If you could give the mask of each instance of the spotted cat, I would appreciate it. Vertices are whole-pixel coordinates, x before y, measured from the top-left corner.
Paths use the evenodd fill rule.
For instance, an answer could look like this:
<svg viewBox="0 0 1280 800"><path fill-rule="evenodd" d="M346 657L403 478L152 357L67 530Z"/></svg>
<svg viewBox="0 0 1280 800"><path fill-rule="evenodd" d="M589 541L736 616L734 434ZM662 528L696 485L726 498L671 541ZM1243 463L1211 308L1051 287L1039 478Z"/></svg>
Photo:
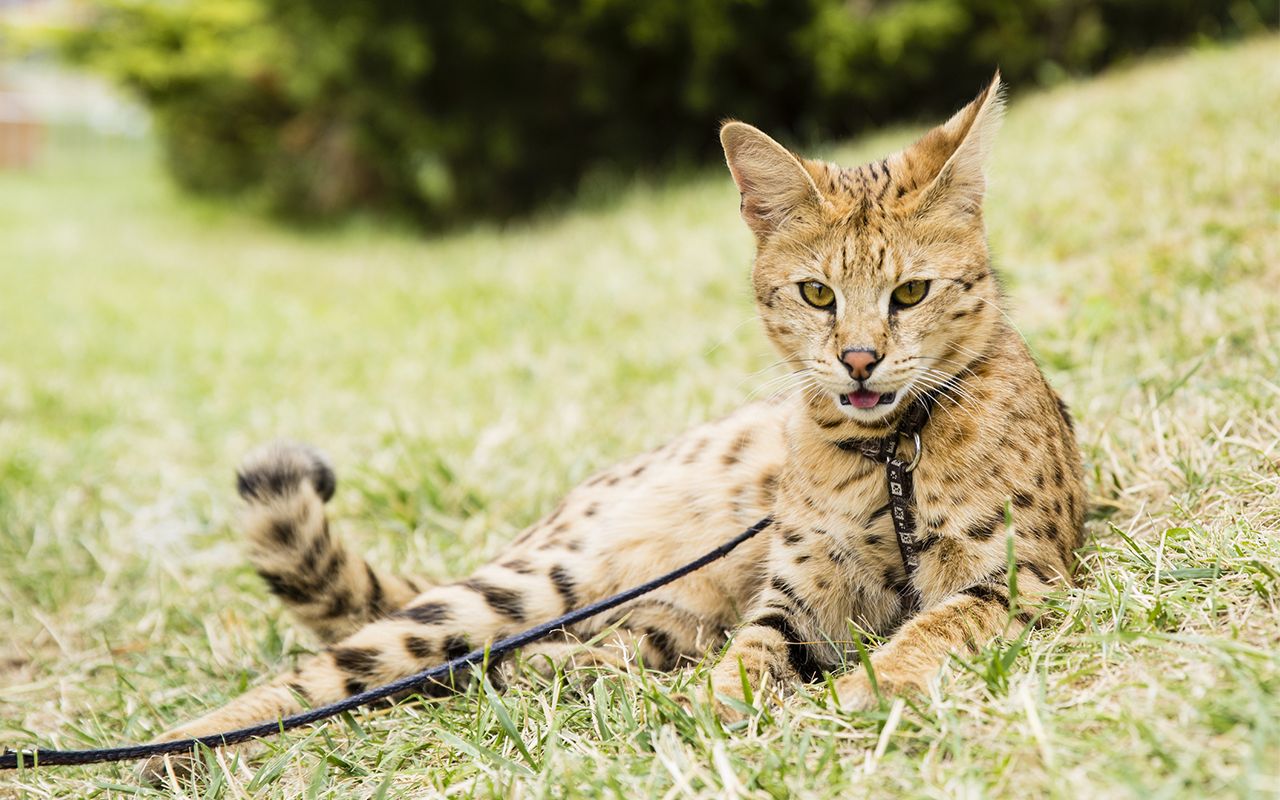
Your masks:
<svg viewBox="0 0 1280 800"><path fill-rule="evenodd" d="M880 693L908 692L925 686L949 657L1026 624L1039 597L1072 581L1073 553L1082 540L1082 469L1070 418L1001 309L1000 288L990 262L983 221L984 165L1003 111L999 76L974 101L905 150L857 169L798 158L751 125L731 121L720 131L728 164L741 195L741 213L758 244L751 285L767 335L793 369L797 391L783 399L755 403L590 478L489 563L467 578L434 587L378 570L347 549L331 530L323 507L335 488L333 471L314 451L298 445L273 445L248 458L237 484L246 503L250 558L270 588L325 644L322 651L223 707L165 733L163 739L197 736L294 713L409 674L672 569L768 515L774 525L723 560L613 612L525 650L557 662L622 665L638 658L652 668L672 669L723 651L712 675L713 701L726 717L742 711L744 673L761 698L856 661L852 630L890 637L870 658ZM922 402L929 413L918 440L899 445L913 461L916 569L908 575L891 520L884 467L846 443L886 438ZM839 700L846 708L865 708L876 699L867 669L853 666L835 679ZM1010 597L1010 564L1016 571L1017 598Z"/></svg>

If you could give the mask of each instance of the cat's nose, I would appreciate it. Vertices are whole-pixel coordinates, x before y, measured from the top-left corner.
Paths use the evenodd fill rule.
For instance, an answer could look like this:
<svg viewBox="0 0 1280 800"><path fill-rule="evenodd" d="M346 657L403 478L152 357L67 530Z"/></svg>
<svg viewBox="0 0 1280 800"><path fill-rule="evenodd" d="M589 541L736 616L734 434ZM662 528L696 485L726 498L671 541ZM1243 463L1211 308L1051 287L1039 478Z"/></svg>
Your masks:
<svg viewBox="0 0 1280 800"><path fill-rule="evenodd" d="M870 377L871 373L879 359L877 352L873 349L867 348L848 348L841 352L841 360L846 366L852 378L859 380L864 380Z"/></svg>

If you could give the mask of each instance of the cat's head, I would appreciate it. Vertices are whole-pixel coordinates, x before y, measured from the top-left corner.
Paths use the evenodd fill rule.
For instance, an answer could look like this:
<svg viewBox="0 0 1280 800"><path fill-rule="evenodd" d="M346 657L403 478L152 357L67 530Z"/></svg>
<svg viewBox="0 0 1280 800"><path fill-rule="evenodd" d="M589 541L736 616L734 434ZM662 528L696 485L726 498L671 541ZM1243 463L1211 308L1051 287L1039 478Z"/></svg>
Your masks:
<svg viewBox="0 0 1280 800"><path fill-rule="evenodd" d="M806 401L817 420L879 427L895 418L911 399L964 372L983 353L999 323L998 288L991 272L983 220L984 164L1003 112L999 74L973 102L904 150L876 163L850 168L798 158L762 132L738 121L725 124L720 132L729 167L741 193L741 214L758 239L753 282L760 315L770 339L803 381Z"/></svg>

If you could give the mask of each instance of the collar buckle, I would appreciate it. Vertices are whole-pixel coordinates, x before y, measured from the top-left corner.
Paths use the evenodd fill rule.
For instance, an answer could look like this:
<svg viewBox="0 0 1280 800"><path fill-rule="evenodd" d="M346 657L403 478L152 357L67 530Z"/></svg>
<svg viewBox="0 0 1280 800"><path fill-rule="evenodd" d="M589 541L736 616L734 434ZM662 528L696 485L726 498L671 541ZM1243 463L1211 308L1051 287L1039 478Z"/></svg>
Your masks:
<svg viewBox="0 0 1280 800"><path fill-rule="evenodd" d="M904 468L907 473L913 472L917 467L922 457L923 449L919 430L911 432L914 448L914 453L912 459Z"/></svg>

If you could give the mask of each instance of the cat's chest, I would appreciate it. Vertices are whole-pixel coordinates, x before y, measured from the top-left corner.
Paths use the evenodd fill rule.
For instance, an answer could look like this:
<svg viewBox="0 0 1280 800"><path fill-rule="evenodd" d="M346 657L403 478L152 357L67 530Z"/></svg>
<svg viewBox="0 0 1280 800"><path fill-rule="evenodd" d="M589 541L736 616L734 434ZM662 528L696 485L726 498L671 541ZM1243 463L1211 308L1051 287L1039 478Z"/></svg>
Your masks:
<svg viewBox="0 0 1280 800"><path fill-rule="evenodd" d="M843 465L846 469L830 469L816 474L812 471L793 473L780 489L774 516L781 528L790 532L788 542L803 540L814 557L839 569L854 568L871 561L879 568L882 559L878 556L897 552L892 520L893 512L884 466L867 461Z"/></svg>
<svg viewBox="0 0 1280 800"><path fill-rule="evenodd" d="M889 469L886 464L855 454L852 461L828 461L823 470L795 470L783 483L774 517L786 532L785 541L793 546L802 542L804 553L818 563L829 564L851 582L870 581L890 585L906 579L903 551L917 547L924 551L957 521L972 516L965 510L976 495L983 495L991 476L972 469L958 469L935 454L931 460L908 473Z"/></svg>
<svg viewBox="0 0 1280 800"><path fill-rule="evenodd" d="M784 471L778 498L780 509L797 521L804 520L815 524L840 521L844 527L864 519L888 501L888 490L883 466L858 454L837 453L814 464L789 463Z"/></svg>

